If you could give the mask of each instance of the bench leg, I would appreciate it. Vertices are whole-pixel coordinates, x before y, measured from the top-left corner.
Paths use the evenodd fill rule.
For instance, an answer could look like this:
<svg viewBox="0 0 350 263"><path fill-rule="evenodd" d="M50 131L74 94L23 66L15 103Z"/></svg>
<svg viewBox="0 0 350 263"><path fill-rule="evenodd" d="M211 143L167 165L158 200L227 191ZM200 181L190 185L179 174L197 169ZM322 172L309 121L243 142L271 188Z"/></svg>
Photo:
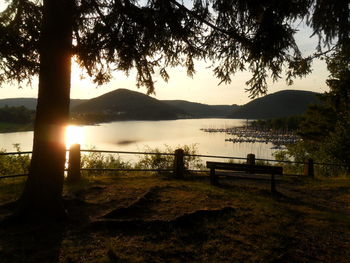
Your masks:
<svg viewBox="0 0 350 263"><path fill-rule="evenodd" d="M215 175L215 170L216 169L212 168L210 170L210 181L211 185L217 185L218 183L218 179L216 173Z"/></svg>
<svg viewBox="0 0 350 263"><path fill-rule="evenodd" d="M275 176L274 174L271 174L271 191L272 193L276 193L278 191L276 189Z"/></svg>

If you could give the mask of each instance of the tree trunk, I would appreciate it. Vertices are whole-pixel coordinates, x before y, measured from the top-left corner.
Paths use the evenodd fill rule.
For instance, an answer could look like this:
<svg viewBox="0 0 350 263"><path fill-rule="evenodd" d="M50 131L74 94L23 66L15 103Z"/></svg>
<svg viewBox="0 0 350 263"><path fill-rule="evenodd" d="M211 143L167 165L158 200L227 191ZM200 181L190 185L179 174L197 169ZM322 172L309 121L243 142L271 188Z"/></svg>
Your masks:
<svg viewBox="0 0 350 263"><path fill-rule="evenodd" d="M64 176L65 158L65 152L66 148L64 138L65 128L67 124L69 116L70 85L71 65L72 33L72 23L73 19L72 10L74 0L44 0L43 13L43 22L41 31L39 87L38 100L34 130L33 152L29 175L20 202L19 215L32 216L45 218L50 217L56 219L65 216L65 212L62 201L62 196Z"/></svg>

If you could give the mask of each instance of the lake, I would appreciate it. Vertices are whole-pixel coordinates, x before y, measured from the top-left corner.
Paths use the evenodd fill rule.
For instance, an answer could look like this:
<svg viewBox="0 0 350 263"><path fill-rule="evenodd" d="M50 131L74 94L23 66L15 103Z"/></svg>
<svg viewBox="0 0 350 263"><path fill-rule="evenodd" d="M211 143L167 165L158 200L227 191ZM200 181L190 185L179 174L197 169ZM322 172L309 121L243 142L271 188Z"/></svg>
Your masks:
<svg viewBox="0 0 350 263"><path fill-rule="evenodd" d="M173 148L183 145L197 144L198 154L209 155L217 155L241 157L245 157L249 153L255 154L256 158L273 159L272 153L276 151L270 148L274 145L270 143L236 143L224 141L232 136L223 133L207 133L199 129L237 127L245 124L245 120L229 119L180 119L178 120L156 121L119 121L91 126L72 127L68 129L67 138L67 144L79 142L82 146L81 149L89 149L93 148L104 150L127 151L143 151L148 147L152 148L156 147L162 149L167 145ZM4 133L0 134L0 148L8 151L14 151L13 144L19 143L22 151L32 151L33 132L16 132L14 133Z"/></svg>

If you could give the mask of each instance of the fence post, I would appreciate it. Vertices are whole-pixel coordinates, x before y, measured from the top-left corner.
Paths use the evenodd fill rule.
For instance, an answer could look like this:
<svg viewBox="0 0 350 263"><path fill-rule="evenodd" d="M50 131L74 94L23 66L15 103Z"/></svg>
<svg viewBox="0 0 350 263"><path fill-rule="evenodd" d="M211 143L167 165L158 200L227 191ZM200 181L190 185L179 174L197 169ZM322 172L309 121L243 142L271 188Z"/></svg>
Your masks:
<svg viewBox="0 0 350 263"><path fill-rule="evenodd" d="M255 155L253 154L248 154L247 157L246 164L251 165L255 165ZM249 172L250 174L254 174L254 172L252 171Z"/></svg>
<svg viewBox="0 0 350 263"><path fill-rule="evenodd" d="M247 155L247 159L246 163L250 165L255 165L255 155L253 154L249 154Z"/></svg>
<svg viewBox="0 0 350 263"><path fill-rule="evenodd" d="M310 159L305 160L304 167L304 175L312 178L314 177L314 164L313 159L309 158Z"/></svg>
<svg viewBox="0 0 350 263"><path fill-rule="evenodd" d="M69 151L68 171L67 180L70 182L76 182L80 180L81 178L80 167L81 161L80 148L80 144L72 144Z"/></svg>
<svg viewBox="0 0 350 263"><path fill-rule="evenodd" d="M215 170L214 168L210 168L210 181L211 185L218 185L218 174L215 174Z"/></svg>
<svg viewBox="0 0 350 263"><path fill-rule="evenodd" d="M178 178L183 178L184 174L184 169L185 171L184 164L184 150L182 149L177 149L175 150L174 163L174 176Z"/></svg>
<svg viewBox="0 0 350 263"><path fill-rule="evenodd" d="M275 175L273 174L271 174L271 193L273 193L273 194L277 193L276 188Z"/></svg>

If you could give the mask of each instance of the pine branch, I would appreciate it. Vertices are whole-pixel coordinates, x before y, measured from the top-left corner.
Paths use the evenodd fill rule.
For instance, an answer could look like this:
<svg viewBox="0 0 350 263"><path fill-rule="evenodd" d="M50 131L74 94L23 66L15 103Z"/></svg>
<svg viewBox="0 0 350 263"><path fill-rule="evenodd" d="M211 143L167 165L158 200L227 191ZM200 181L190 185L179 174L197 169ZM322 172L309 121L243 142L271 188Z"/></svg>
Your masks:
<svg viewBox="0 0 350 263"><path fill-rule="evenodd" d="M252 44L253 43L249 39L244 36L240 34L234 29L229 30L229 31L218 27L212 23L206 20L191 10L190 10L183 5L179 3L175 0L168 0L180 9L184 11L201 22L208 26L214 30L219 32L232 38L233 38L242 44L246 46L251 46Z"/></svg>

